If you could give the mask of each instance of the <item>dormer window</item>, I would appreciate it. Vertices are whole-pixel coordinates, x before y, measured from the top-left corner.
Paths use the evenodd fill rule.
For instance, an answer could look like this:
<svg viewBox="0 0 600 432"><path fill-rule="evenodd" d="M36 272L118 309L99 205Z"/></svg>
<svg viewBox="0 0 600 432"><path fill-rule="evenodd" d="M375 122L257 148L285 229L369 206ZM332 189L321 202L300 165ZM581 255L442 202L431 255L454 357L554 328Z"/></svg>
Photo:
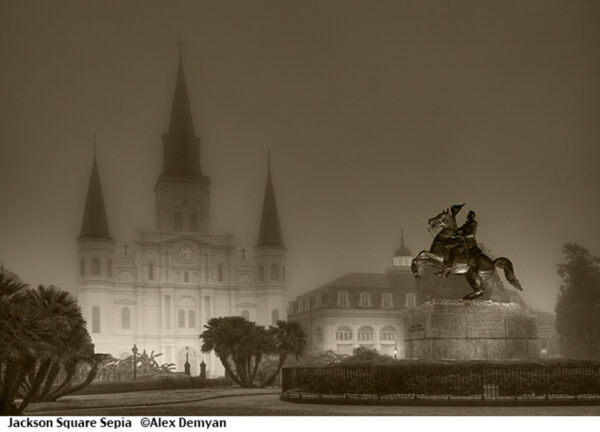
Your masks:
<svg viewBox="0 0 600 432"><path fill-rule="evenodd" d="M387 292L383 292L381 298L381 308L393 308L394 306L392 293Z"/></svg>
<svg viewBox="0 0 600 432"><path fill-rule="evenodd" d="M372 306L371 298L370 293L366 292L362 292L360 293L359 302L359 307L367 308Z"/></svg>
<svg viewBox="0 0 600 432"><path fill-rule="evenodd" d="M336 305L339 307L350 307L349 293L345 291L339 291L337 294L337 301Z"/></svg>

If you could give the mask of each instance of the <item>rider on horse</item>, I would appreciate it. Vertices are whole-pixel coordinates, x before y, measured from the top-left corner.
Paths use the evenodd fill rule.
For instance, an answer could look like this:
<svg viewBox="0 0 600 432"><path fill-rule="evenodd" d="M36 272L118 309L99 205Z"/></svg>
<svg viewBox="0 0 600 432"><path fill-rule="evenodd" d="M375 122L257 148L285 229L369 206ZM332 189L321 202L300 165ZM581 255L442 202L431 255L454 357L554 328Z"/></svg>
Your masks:
<svg viewBox="0 0 600 432"><path fill-rule="evenodd" d="M467 257L481 253L481 251L478 246L475 237L478 225L478 223L475 219L476 215L474 211L472 210L468 213L466 221L457 231L457 235L449 240L448 248L450 249L448 257L443 264L444 267L440 277L448 277L452 267L461 255L465 255ZM459 208L456 214L461 209Z"/></svg>

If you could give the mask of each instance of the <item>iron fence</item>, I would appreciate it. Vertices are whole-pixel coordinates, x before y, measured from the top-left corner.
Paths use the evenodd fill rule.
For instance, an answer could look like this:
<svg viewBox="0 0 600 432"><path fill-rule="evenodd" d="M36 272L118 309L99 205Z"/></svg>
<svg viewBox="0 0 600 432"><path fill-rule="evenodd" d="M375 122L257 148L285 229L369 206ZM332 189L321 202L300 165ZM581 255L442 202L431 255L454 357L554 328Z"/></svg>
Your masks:
<svg viewBox="0 0 600 432"><path fill-rule="evenodd" d="M283 368L282 376L282 395L289 398L344 399L445 399L486 400L535 399L539 400L576 399L600 400L600 362L561 361L542 363L513 363L475 362L417 363L368 366L350 366L340 365L325 367Z"/></svg>

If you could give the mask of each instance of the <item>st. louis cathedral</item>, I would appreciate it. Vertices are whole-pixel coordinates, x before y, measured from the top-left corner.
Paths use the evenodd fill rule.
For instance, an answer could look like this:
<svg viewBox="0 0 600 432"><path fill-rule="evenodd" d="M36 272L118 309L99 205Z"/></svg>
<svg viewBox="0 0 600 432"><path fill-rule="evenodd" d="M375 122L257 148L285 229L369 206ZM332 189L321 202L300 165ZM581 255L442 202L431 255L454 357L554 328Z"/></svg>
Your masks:
<svg viewBox="0 0 600 432"><path fill-rule="evenodd" d="M257 243L252 261L237 253L232 236L211 233L210 194L211 180L201 168L199 140L195 134L182 61L180 57L168 132L163 137L163 167L155 185L156 231L139 231L134 247L117 252L109 228L98 166L94 156L78 245L79 271L78 298L97 352L109 353L118 358L130 355L134 344L141 350L163 354L160 362L175 363L178 371L182 371L187 353L193 375L198 374L200 361L206 362L209 377L223 375L222 367L214 354L201 354L199 335L211 317L238 315L262 325L271 324L286 317L286 250L283 241L269 165Z"/></svg>

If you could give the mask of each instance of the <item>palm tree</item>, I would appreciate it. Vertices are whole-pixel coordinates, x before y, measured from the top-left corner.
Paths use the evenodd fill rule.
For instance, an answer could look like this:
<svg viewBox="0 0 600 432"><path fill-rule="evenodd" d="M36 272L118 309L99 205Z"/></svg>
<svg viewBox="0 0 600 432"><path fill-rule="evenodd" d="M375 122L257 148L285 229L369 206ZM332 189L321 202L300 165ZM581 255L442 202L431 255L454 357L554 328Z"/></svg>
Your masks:
<svg viewBox="0 0 600 432"><path fill-rule="evenodd" d="M243 387L252 387L261 358L268 350L268 339L266 330L252 322L248 322L245 318L237 316L211 318L205 326L206 330L199 336L204 341L201 348L202 352L214 351L224 367L227 375L237 384Z"/></svg>
<svg viewBox="0 0 600 432"><path fill-rule="evenodd" d="M268 333L271 341L273 352L279 355L279 359L277 367L273 374L264 381L263 386L268 386L272 384L278 376L284 363L288 356L293 355L297 360L302 356L307 346L307 335L298 322L294 321L284 321L278 320L276 326L270 326Z"/></svg>

